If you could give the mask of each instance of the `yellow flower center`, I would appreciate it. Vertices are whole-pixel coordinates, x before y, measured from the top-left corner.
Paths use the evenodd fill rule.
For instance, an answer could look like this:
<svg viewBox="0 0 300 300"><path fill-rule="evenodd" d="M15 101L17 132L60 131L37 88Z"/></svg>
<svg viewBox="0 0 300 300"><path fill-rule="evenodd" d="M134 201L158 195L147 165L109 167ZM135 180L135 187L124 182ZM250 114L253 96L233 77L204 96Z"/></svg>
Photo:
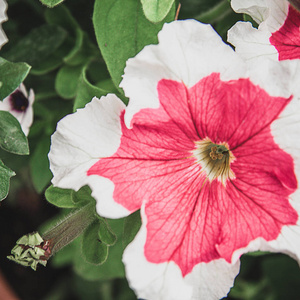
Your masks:
<svg viewBox="0 0 300 300"><path fill-rule="evenodd" d="M235 159L234 155L231 152L227 143L214 144L208 137L202 140L195 142L197 148L193 150L193 154L197 161L205 172L208 179L211 182L216 179L220 181L225 186L228 179L234 179L236 174L231 170L230 165Z"/></svg>

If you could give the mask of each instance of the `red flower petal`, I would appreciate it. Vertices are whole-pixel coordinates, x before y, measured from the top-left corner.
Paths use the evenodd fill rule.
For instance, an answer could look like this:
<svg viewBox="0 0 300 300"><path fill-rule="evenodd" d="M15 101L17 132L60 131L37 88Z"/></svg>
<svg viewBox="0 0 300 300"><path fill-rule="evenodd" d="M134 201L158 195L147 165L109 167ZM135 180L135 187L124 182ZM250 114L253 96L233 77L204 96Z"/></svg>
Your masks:
<svg viewBox="0 0 300 300"><path fill-rule="evenodd" d="M300 13L290 5L287 17L282 27L277 31L273 33L270 38L270 42L277 50L279 54L279 60L296 59L300 59Z"/></svg>
<svg viewBox="0 0 300 300"><path fill-rule="evenodd" d="M248 245L251 240L261 237L268 241L277 238L283 226L295 224L299 216L289 203L288 197L297 187L292 158L276 145L271 134L270 125L278 116L291 99L269 96L266 92L246 79L233 80L226 82L220 80L219 74L211 74L198 82L194 87L187 89L183 83L162 79L158 84L158 93L161 106L157 109L143 109L133 117L133 129L126 129L121 115L122 129L121 145L112 157L101 159L88 171L88 175L95 174L109 178L115 183L114 200L132 211L139 209L144 201L147 220L147 238L145 246L145 256L150 262L160 263L172 260L178 265L184 275L188 274L196 264L222 258L230 262L234 251ZM237 179L227 181L226 186L216 180L209 183L192 153L195 148L195 142L207 137L216 143L227 142L235 158L231 167Z"/></svg>

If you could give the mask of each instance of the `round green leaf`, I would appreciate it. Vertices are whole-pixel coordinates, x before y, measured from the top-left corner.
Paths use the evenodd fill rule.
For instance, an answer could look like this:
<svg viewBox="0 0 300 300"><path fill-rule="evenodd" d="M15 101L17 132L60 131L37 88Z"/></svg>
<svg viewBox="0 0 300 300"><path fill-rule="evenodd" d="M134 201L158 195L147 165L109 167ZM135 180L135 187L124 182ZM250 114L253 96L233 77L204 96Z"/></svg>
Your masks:
<svg viewBox="0 0 300 300"><path fill-rule="evenodd" d="M9 112L5 111L0 111L0 147L6 151L16 154L23 155L29 155L29 147L27 139L22 130L20 124L15 117L10 114Z"/></svg>
<svg viewBox="0 0 300 300"><path fill-rule="evenodd" d="M87 65L82 71L80 77L78 81L78 85L76 97L74 103L73 111L74 110L75 111L79 108L83 108L85 105L91 101L93 97L96 97L100 98L101 96L105 96L108 92L93 85L87 80L86 75L86 71Z"/></svg>
<svg viewBox="0 0 300 300"><path fill-rule="evenodd" d="M100 221L99 235L101 242L102 242L109 246L114 245L117 239L116 235L113 233L108 224L108 223L103 220Z"/></svg>
<svg viewBox="0 0 300 300"><path fill-rule="evenodd" d="M56 25L52 25L46 24L34 29L28 34L23 38L13 47L5 55L6 59L13 61L24 61L31 65L32 67L39 66L40 63L44 61L61 46L67 36L67 32L63 29Z"/></svg>
<svg viewBox="0 0 300 300"><path fill-rule="evenodd" d="M65 66L60 69L56 77L55 84L55 88L58 94L63 98L67 99L71 99L75 97L77 89L78 83L79 78L81 74L83 66L79 65L80 66Z"/></svg>
<svg viewBox="0 0 300 300"><path fill-rule="evenodd" d="M30 159L31 179L32 177L33 184L35 188L38 193L42 193L43 191L49 183L52 177L52 173L49 169L49 164L48 155L47 157L50 147L50 137L46 136L45 136L40 139L38 144L34 150L33 154Z"/></svg>
<svg viewBox="0 0 300 300"><path fill-rule="evenodd" d="M148 20L154 23L160 22L166 17L170 10L175 0L141 0L142 6L143 6L143 10L145 15Z"/></svg>
<svg viewBox="0 0 300 300"><path fill-rule="evenodd" d="M24 63L13 63L6 60L0 57L0 81L2 82L2 86L0 88L0 100L2 100L14 91L24 80L28 74L31 68L28 64Z"/></svg>
<svg viewBox="0 0 300 300"><path fill-rule="evenodd" d="M123 244L124 249L134 238L139 230L141 226L141 220L140 211L138 210L127 217L125 218L124 225Z"/></svg>
<svg viewBox="0 0 300 300"><path fill-rule="evenodd" d="M51 186L45 191L45 196L48 202L58 207L63 208L77 208L86 204L91 201L95 201L91 196L91 191L89 187L87 186L82 187L79 191L75 192L74 190L70 189L63 189L52 186Z"/></svg>
<svg viewBox="0 0 300 300"><path fill-rule="evenodd" d="M45 191L45 196L48 202L58 207L63 208L73 208L77 207L77 206L73 199L74 191L70 189L63 189L52 186L51 186Z"/></svg>
<svg viewBox="0 0 300 300"><path fill-rule="evenodd" d="M81 248L82 250L82 254L84 258L87 262L92 264L97 265L103 264L106 260L108 256L108 246L102 242L99 238L99 232L101 225L99 221L100 220L97 220L91 224L85 231L82 238L82 244Z"/></svg>
<svg viewBox="0 0 300 300"><path fill-rule="evenodd" d="M124 266L122 262L123 249L122 244L122 238L124 219L118 219L114 220L107 220L109 225L118 237L116 244L110 247L109 248L109 254L107 259L104 264L99 265L95 265L87 262L81 257L80 252L80 247L75 255L73 255L74 259L74 269L76 273L87 280L106 280L116 278L124 278L125 274ZM58 256L61 253L57 253Z"/></svg>
<svg viewBox="0 0 300 300"><path fill-rule="evenodd" d="M1 160L0 161L0 201L1 201L7 197L9 189L10 182L10 178L16 174L6 166L5 166Z"/></svg>
<svg viewBox="0 0 300 300"><path fill-rule="evenodd" d="M164 20L156 24L154 24L147 20L143 12L142 6L139 0L128 0L124 6L124 0L96 0L94 8L93 20L97 41L102 54L112 78L114 84L118 87L122 77L127 60L131 57L135 56L138 52L142 50L145 45L157 43L157 35L164 23L174 20L175 14L175 3Z"/></svg>

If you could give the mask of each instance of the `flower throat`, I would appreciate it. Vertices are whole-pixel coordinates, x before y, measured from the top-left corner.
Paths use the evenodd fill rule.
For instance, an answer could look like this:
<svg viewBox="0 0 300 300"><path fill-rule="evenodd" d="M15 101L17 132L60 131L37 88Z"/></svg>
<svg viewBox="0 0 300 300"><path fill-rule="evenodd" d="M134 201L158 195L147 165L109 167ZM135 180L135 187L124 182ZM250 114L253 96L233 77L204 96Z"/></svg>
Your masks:
<svg viewBox="0 0 300 300"><path fill-rule="evenodd" d="M227 143L214 144L209 138L205 138L205 139L195 142L197 148L193 150L193 154L197 161L205 172L208 179L211 182L216 179L220 181L225 186L227 180L236 178L234 174L229 165L235 160L235 158L229 148Z"/></svg>

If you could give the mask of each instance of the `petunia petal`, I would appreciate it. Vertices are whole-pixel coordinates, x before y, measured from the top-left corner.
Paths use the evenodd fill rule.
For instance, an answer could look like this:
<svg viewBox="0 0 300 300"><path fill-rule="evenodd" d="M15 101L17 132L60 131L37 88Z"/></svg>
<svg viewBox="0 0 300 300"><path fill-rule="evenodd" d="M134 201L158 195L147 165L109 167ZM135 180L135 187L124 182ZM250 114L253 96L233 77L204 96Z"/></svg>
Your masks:
<svg viewBox="0 0 300 300"><path fill-rule="evenodd" d="M0 0L0 49L6 42L7 44L8 39L4 32L2 28L2 23L8 20L6 13L7 8L7 4L5 0Z"/></svg>
<svg viewBox="0 0 300 300"><path fill-rule="evenodd" d="M112 217L121 217L128 215L128 211L116 203L112 199L112 193L114 186L108 179L99 177L87 176L88 169L102 157L110 156L119 148L121 133L120 116L125 106L115 95L110 94L100 99L94 98L84 109L80 109L75 113L64 118L58 123L57 130L52 137L52 143L49 155L50 164L50 168L54 176L52 182L55 186L77 190L84 185L89 184L93 191L93 195L97 201L97 209L99 209L102 215L106 215Z"/></svg>
<svg viewBox="0 0 300 300"><path fill-rule="evenodd" d="M180 300L184 299L187 300L206 299L211 300L219 299L227 295L236 275L239 273L239 262L232 264L227 263L225 260L221 259L213 261L207 264L203 263L196 265L191 272L186 277L182 277L179 267L172 262L160 263L152 263L147 260L144 254L144 247L146 236L146 226L147 222L143 208L142 211L143 224L139 232L132 243L125 250L123 256L123 260L126 270L126 275L130 285L135 291L139 298L147 299L166 300L164 299Z"/></svg>
<svg viewBox="0 0 300 300"><path fill-rule="evenodd" d="M26 136L29 134L29 131L33 121L33 105L35 98L34 93L32 89L30 91L29 98L27 92L27 91L23 83L21 83L21 85L10 95L1 101L0 102L0 110L2 110L9 111L19 122L23 131ZM25 110L15 110L11 102L11 95L18 91L22 93L28 101L27 106Z"/></svg>
<svg viewBox="0 0 300 300"><path fill-rule="evenodd" d="M131 126L131 120L134 114L144 107L157 108L159 105L157 89L157 82L162 79L170 79L184 83L187 87L191 87L202 78L214 72L220 73L223 80L236 79L245 74L244 63L235 55L233 50L229 46L225 45L210 25L206 25L193 20L186 20L165 24L162 31L158 34L159 44L146 46L134 59L129 59L125 67L123 79L120 85L124 90L126 95L129 96L130 100L125 116L125 122L127 126ZM143 97L141 97L141 91L143 91Z"/></svg>
<svg viewBox="0 0 300 300"><path fill-rule="evenodd" d="M250 22L237 22L233 27L228 30L228 42L235 46L236 52L240 54L244 58L248 60L255 58L259 55L257 54L276 60L278 59L278 53L275 47L269 43L269 39L272 34L268 31L254 28Z"/></svg>
<svg viewBox="0 0 300 300"><path fill-rule="evenodd" d="M231 5L234 10L239 13L244 13L248 14L258 23L260 28L273 32L279 29L283 25L287 15L289 7L289 4L287 0L231 0Z"/></svg>
<svg viewBox="0 0 300 300"><path fill-rule="evenodd" d="M238 13L245 13L249 15L259 24L265 20L266 20L269 15L269 10L267 6L267 1L269 0L231 0L231 5L233 10Z"/></svg>

